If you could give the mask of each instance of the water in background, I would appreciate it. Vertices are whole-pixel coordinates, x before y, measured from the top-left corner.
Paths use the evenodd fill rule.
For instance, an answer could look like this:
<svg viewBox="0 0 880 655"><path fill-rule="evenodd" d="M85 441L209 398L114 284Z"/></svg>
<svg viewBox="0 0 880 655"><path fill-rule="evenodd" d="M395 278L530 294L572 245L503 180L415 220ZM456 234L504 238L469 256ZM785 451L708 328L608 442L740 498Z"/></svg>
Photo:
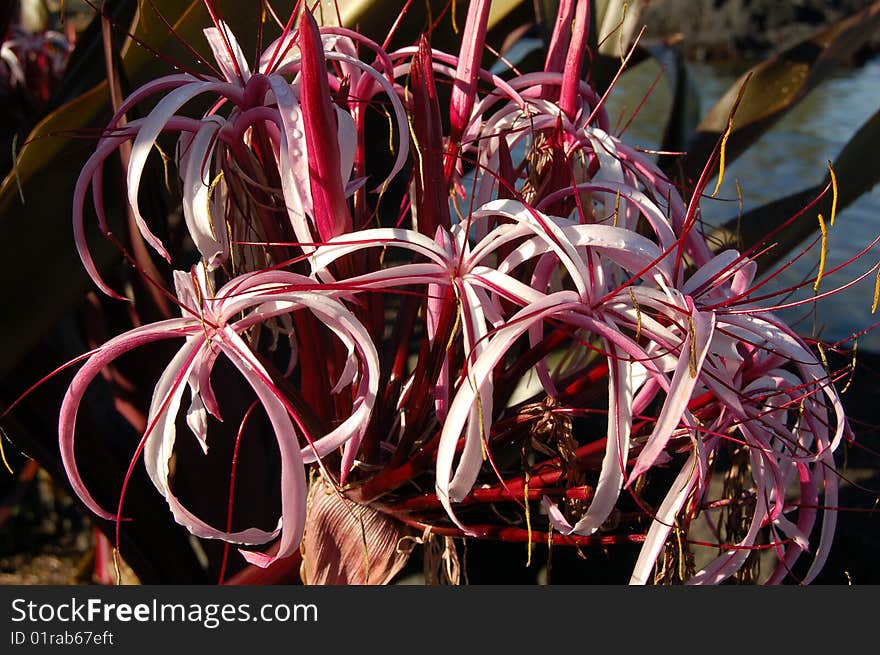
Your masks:
<svg viewBox="0 0 880 655"><path fill-rule="evenodd" d="M737 160L727 167L719 198L736 199L736 178L741 185L744 211L820 183L827 172L827 160L833 160L858 128L880 107L880 56L857 69L843 70L820 85ZM817 334L826 341L838 341L880 320L880 310L873 317L870 312L874 289L874 276L839 294L820 302L815 317L812 309L791 309L780 313L791 323L797 322L798 331L806 335ZM826 271L856 254L880 233L880 189L879 185L837 215L834 227L829 229ZM669 86L662 81L623 135L627 143L651 149L659 147L671 97ZM660 70L653 62L645 62L622 77L610 95L608 108L613 126L620 115L623 126ZM703 64L691 66L691 74L700 92L702 116L741 73ZM775 290L791 286L806 278L814 280L820 252L817 246L767 286ZM821 290L827 290L859 275L880 259L880 247L875 247L865 257L836 275L823 277ZM737 201L703 203L703 217L709 224L719 224L738 214ZM880 333L880 329L859 338L859 347L880 353ZM810 284L795 297L804 298L814 293ZM875 160L864 162L865 166L880 166L880 153Z"/></svg>

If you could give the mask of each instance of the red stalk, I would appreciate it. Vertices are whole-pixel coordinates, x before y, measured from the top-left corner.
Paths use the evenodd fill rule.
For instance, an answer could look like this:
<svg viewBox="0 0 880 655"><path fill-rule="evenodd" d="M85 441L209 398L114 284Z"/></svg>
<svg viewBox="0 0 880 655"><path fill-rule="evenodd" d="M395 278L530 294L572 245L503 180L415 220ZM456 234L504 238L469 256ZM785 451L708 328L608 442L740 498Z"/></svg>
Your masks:
<svg viewBox="0 0 880 655"><path fill-rule="evenodd" d="M447 288L447 295L440 316L433 346L429 352L426 348L420 355L419 361L415 369L414 377L407 404L409 408L407 429L391 461L390 466L397 466L408 456L410 448L420 434L433 395L431 392L441 370L442 364L455 323L455 318L458 308L451 288Z"/></svg>
<svg viewBox="0 0 880 655"><path fill-rule="evenodd" d="M302 68L301 103L308 155L309 177L313 206L315 226L321 239L325 240L352 231L352 221L345 197L343 183L340 173L340 153L336 142L337 128L336 110L331 98L322 43L317 24L310 12L304 11L300 20L299 43L302 56Z"/></svg>
<svg viewBox="0 0 880 655"><path fill-rule="evenodd" d="M450 101L450 135L444 163L444 172L447 183L452 180L461 147L460 141L474 106L477 87L477 73L480 67L487 29L489 12L491 4L490 0L470 0L465 27L462 36L462 44Z"/></svg>
<svg viewBox="0 0 880 655"><path fill-rule="evenodd" d="M544 495L579 500L590 500L593 495L593 488L588 486L573 487L568 489L557 487L542 486L550 481L557 482L562 475L558 470L541 476L532 477L529 482L528 500L535 501L540 500ZM506 483L508 488L497 486L475 489L459 502L457 506L482 503L509 502L522 502L525 497L523 478ZM443 508L436 494L427 494L395 503L393 507L388 509L395 511L412 512L437 509Z"/></svg>
<svg viewBox="0 0 880 655"><path fill-rule="evenodd" d="M578 0L575 15L571 41L566 58L560 95L560 108L570 120L574 120L577 112L578 89L580 82L585 45L590 16L590 3L586 0Z"/></svg>
<svg viewBox="0 0 880 655"><path fill-rule="evenodd" d="M541 531L530 531L522 528L506 527L494 525L482 525L468 526L467 533L458 528L431 526L420 522L400 519L406 524L422 530L429 528L431 533L440 536L457 537L461 538L468 537L480 539L493 539L504 542L522 543L531 541L533 543L547 543L549 539L549 533ZM588 536L570 535L562 535L554 531L552 538L552 544L560 546L605 546L625 544L636 544L645 542L646 534Z"/></svg>
<svg viewBox="0 0 880 655"><path fill-rule="evenodd" d="M410 107L416 154L414 165L416 226L419 232L433 238L439 225L448 229L451 225L448 202L448 188L444 178L443 161L442 130L439 105L434 77L430 46L423 34L419 41L418 52L413 58L411 70L411 98Z"/></svg>

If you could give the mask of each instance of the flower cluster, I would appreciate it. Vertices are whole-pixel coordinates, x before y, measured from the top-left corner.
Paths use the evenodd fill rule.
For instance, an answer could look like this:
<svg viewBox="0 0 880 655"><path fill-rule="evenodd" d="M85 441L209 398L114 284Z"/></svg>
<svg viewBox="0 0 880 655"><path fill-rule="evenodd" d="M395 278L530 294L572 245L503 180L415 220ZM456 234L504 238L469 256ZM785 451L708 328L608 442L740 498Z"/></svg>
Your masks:
<svg viewBox="0 0 880 655"><path fill-rule="evenodd" d="M384 518L362 523L367 553L389 523L436 535L492 538L572 544L642 542L631 581L648 582L670 539L687 531L698 516L715 532L720 554L685 576L693 583L719 583L738 572L757 546L777 552L773 582L784 579L804 552L813 552L813 562L801 579L809 582L823 565L835 524L837 482L833 452L849 431L831 376L804 341L753 298L756 262L733 249L715 253L700 227L700 184L688 202L650 158L613 136L602 99L583 78L589 2L563 1L542 72L500 76L481 68L490 1L471 0L458 55L433 50L427 39L394 52L345 27L319 27L308 10L294 12L279 39L265 48L252 69L228 26L220 19L204 32L217 64L211 75L173 74L140 87L119 108L78 180L74 200L74 238L85 266L100 290L119 298L92 261L85 235L84 210L90 189L102 230L109 232L103 205L102 166L123 143L132 142L127 171L127 199L142 238L175 268L173 288L182 316L138 327L97 347L73 381L62 406L59 430L64 463L77 494L97 515L119 519L90 496L79 476L73 448L77 409L88 385L115 357L147 343L171 338L183 342L155 386L145 434L136 452L175 518L195 535L240 544L244 558L260 567L295 554L305 534L343 540L345 536L324 529L310 499L308 467L317 472L342 506L360 506ZM212 371L221 356L243 377L274 431L280 462L281 516L275 530L217 528L197 517L175 497L169 477L180 407L188 390L187 426L206 452L211 424L224 416L212 386ZM163 133L174 133L188 247L171 251L139 208L139 186L148 157ZM740 459L737 492L719 499L718 484L734 456ZM147 116L125 123L126 112L161 93ZM198 118L186 114L187 102L207 96L209 109ZM642 482L656 473L666 491L648 498ZM737 512L740 530L723 528L721 516ZM505 505L509 522L499 523L499 505ZM388 552L399 559L399 545L392 538Z"/></svg>
<svg viewBox="0 0 880 655"><path fill-rule="evenodd" d="M51 30L31 33L15 24L0 45L0 90L8 92L19 90L27 101L31 110L41 111L49 100L51 94L61 79L72 47L71 40L64 34Z"/></svg>

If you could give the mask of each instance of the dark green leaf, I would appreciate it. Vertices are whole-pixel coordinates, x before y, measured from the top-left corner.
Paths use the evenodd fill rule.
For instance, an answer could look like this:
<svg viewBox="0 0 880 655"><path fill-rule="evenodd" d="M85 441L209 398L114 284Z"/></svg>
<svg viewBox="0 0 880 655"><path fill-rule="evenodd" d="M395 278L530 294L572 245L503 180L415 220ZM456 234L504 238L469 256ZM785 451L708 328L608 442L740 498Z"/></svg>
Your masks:
<svg viewBox="0 0 880 655"><path fill-rule="evenodd" d="M104 127L111 114L107 84L103 82L50 114L34 128L18 155L16 169L8 174L0 186L0 227L4 237L0 244L0 251L7 273L0 300L6 308L15 308L17 319L3 321L0 330L0 374L6 373L91 286L73 247L71 223L71 200L76 179L85 161L94 148L94 140L85 130ZM184 43L207 53L201 30L211 22L203 3L199 0L183 3L172 0L155 0L152 4L144 2L134 30L135 38L151 46L151 52L131 40L125 47L123 61L127 77L135 86L173 71L169 61L181 62L190 67L199 65ZM258 15L251 3L229 2L217 3L230 24L241 25L245 52L253 51ZM112 263L117 255L105 240L93 233L91 241L97 261L102 268ZM122 186L108 179L105 186L108 212L111 219L122 216L122 200L112 194ZM104 57L88 57L81 64L99 68L95 74L104 77ZM174 28L175 37L151 6L156 8ZM106 174L113 176L112 165Z"/></svg>
<svg viewBox="0 0 880 655"><path fill-rule="evenodd" d="M787 220L800 212L829 187L830 173L821 183L747 212L740 219L732 219L715 231L713 238L725 246L731 246L759 244L768 241L776 245L760 258L759 264L764 270L789 253L818 229L817 214L821 213L830 218L833 196L830 190L808 211L769 239L768 234L782 226ZM837 209L838 213L880 183L880 167L871 164L880 150L880 110L855 133L832 164L838 188Z"/></svg>
<svg viewBox="0 0 880 655"><path fill-rule="evenodd" d="M729 163L750 146L842 62L847 61L880 28L880 2L874 2L871 6L826 28L775 56L757 65L740 77L704 117L687 149L687 155L678 161L685 180L695 180L704 168L721 136L726 131L732 107L745 80L751 76L735 118L734 126L727 143L726 158Z"/></svg>

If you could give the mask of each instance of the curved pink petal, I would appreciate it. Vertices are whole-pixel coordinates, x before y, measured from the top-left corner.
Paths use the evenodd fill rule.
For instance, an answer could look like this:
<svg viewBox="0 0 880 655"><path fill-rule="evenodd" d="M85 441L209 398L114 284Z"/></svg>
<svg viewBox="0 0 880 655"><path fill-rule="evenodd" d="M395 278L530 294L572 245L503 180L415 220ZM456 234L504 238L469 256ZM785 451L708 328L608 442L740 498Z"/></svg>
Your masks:
<svg viewBox="0 0 880 655"><path fill-rule="evenodd" d="M606 444L606 450L594 496L585 515L572 526L556 525L565 534L577 534L588 535L597 531L608 518L616 504L625 479L625 467L628 456L632 417L633 385L631 363L618 354L615 347L610 344L605 344L609 354L609 397L608 432Z"/></svg>
<svg viewBox="0 0 880 655"><path fill-rule="evenodd" d="M205 28L203 32L215 59L227 81L233 84L245 85L251 77L249 65L238 42L226 23L220 20L217 27Z"/></svg>
<svg viewBox="0 0 880 655"><path fill-rule="evenodd" d="M174 357L164 371L155 388L147 421L153 428L146 440L144 450L144 460L147 471L155 487L165 499L176 521L194 535L202 538L217 539L250 545L266 543L277 535L277 531L269 532L254 527L243 531L230 533L213 527L198 518L182 505L173 493L169 483L170 470L169 463L173 455L176 436L176 422L181 400L186 387L185 381L193 375L197 361L196 352L205 345L204 336L195 333Z"/></svg>
<svg viewBox="0 0 880 655"><path fill-rule="evenodd" d="M280 487L281 491L281 537L273 554L242 550L243 557L250 563L260 567L266 567L278 560L292 555L300 545L304 529L306 516L306 502L308 491L304 466L297 437L284 405L265 382L268 374L243 341L231 328L227 327L222 332L222 350L248 382L258 397L272 425L280 453L281 469Z"/></svg>
<svg viewBox="0 0 880 655"><path fill-rule="evenodd" d="M183 198L182 203L185 221L190 235L196 247L205 259L209 270L213 270L222 264L228 256L229 250L226 226L221 208L210 198L211 176L211 162L217 134L225 123L221 117L211 116L206 118L202 126L192 139L181 160Z"/></svg>
<svg viewBox="0 0 880 655"><path fill-rule="evenodd" d="M665 447L673 431L678 425L699 379L699 374L710 345L715 323L714 315L707 312L700 312L695 309L690 314L693 325L693 331L688 333L681 347L678 364L674 373L667 396L653 431L635 463L627 481L627 485L631 484L637 477L649 469Z"/></svg>
<svg viewBox="0 0 880 655"><path fill-rule="evenodd" d="M672 529L675 524L676 517L699 479L695 456L692 452L683 465L656 513L641 548L629 582L632 585L643 585L648 583L649 577Z"/></svg>
<svg viewBox="0 0 880 655"><path fill-rule="evenodd" d="M580 307L579 297L572 291L562 291L550 295L522 309L509 320L507 325L496 331L478 358L472 363L451 404L442 430L437 452L436 473L436 492L439 500L449 516L459 527L466 530L454 513L451 503L461 501L475 481L482 463L480 443L465 445L465 451L453 474L454 463L458 442L464 427L474 417L474 409L479 407L479 397L492 386L486 386L495 367L513 343L535 323L567 309ZM472 441L480 438L479 431L469 431L466 438ZM454 476L456 483L455 488L451 485Z"/></svg>
<svg viewBox="0 0 880 655"><path fill-rule="evenodd" d="M138 195L141 177L148 157L159 135L178 109L198 95L216 88L216 84L212 82L194 82L174 90L162 99L143 121L132 146L127 173L127 195L134 219L144 239L163 257L170 262L170 256L161 242L149 228L139 209Z"/></svg>
<svg viewBox="0 0 880 655"><path fill-rule="evenodd" d="M108 520L116 520L116 513L104 510L92 496L81 479L76 463L74 449L74 436L76 420L79 406L86 391L93 379L109 364L119 356L137 347L160 340L183 337L200 328L192 320L182 319L168 319L168 320L134 329L109 341L100 347L86 362L73 378L65 394L59 413L59 445L62 462L73 490L86 506L97 515Z"/></svg>

